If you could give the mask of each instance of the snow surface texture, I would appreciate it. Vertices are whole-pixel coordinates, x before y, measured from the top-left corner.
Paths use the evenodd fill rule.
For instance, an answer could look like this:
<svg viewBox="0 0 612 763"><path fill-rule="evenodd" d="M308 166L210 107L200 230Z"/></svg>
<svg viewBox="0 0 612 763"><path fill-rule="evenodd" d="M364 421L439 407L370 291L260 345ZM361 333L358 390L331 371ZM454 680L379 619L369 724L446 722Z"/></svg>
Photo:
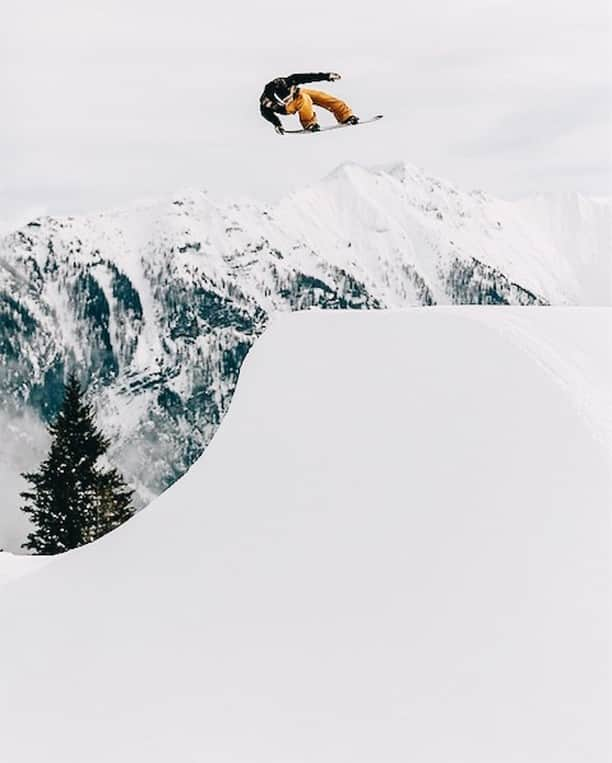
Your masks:
<svg viewBox="0 0 612 763"><path fill-rule="evenodd" d="M271 207L251 202L214 202L203 192L188 192L163 202L78 218L39 218L0 240L0 405L9 420L5 447L11 457L0 456L0 548L17 551L26 531L19 507L19 472L37 467L46 441L41 423L57 413L65 371L74 367L90 387L101 426L114 443L110 457L135 489L142 506L180 476L202 453L228 407L243 358L273 312L317 307L354 309L445 304L610 304L611 206L570 195L508 204L478 192L466 193L407 164L370 170L345 164L321 182Z"/></svg>
<svg viewBox="0 0 612 763"><path fill-rule="evenodd" d="M601 309L436 308L385 312L311 312L277 317L246 359L230 410L206 453L190 471L143 512L99 542L51 560L43 570L0 588L1 754L12 763L158 763L172 761L370 763L535 763L609 763L610 445L605 419L610 407L610 311ZM577 404L595 388L603 410L586 418ZM520 337L524 328L533 341L525 348Z"/></svg>
<svg viewBox="0 0 612 763"><path fill-rule="evenodd" d="M0 585L1 585L35 571L46 565L50 561L50 557L15 555L8 552L0 552Z"/></svg>

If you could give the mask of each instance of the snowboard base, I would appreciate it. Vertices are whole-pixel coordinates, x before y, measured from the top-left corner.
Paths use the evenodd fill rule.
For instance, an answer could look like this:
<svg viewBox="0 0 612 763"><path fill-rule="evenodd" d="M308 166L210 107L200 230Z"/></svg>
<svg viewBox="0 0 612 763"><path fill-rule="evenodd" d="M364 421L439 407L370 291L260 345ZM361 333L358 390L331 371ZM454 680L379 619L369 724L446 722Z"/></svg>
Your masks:
<svg viewBox="0 0 612 763"><path fill-rule="evenodd" d="M343 128L353 127L357 127L377 121L383 118L382 114L370 118L361 120L356 124L352 125L339 123L327 126L322 126L320 130L316 132L311 132L313 131L303 129L293 130L286 129L284 134L312 134L314 135L321 132Z"/></svg>

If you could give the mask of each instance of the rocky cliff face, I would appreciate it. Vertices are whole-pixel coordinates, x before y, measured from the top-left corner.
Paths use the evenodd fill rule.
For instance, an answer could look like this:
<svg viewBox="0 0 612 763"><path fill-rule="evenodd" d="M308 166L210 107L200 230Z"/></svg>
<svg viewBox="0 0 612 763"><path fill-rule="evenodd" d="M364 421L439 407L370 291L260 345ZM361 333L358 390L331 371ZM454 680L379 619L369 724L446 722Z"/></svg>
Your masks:
<svg viewBox="0 0 612 763"><path fill-rule="evenodd" d="M112 457L145 503L179 477L205 449L228 406L244 357L274 311L312 309L365 309L444 304L578 304L587 298L567 250L561 254L550 229L550 215L542 226L520 206L493 200L480 193L466 194L405 164L386 169L368 170L353 166L342 167L324 181L272 207L251 203L214 203L202 192L192 192L155 204L79 218L40 218L0 239L0 404L9 417L27 409L47 422L57 412L66 370L75 368L95 400L100 424L113 441ZM597 219L596 234L589 228L591 269L581 249L581 273L604 267L609 207L588 211Z"/></svg>

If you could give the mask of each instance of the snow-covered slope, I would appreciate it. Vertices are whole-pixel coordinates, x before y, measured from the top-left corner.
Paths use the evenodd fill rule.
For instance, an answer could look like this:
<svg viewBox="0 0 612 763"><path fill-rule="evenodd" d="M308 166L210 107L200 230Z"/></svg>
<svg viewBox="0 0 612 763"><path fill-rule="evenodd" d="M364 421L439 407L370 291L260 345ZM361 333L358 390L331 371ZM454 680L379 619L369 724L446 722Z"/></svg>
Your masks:
<svg viewBox="0 0 612 763"><path fill-rule="evenodd" d="M203 457L182 479L122 528L93 545L51 560L43 570L0 588L0 720L3 756L12 763L118 763L184 761L443 763L609 762L610 697L610 442L606 419L610 406L610 311L593 309L435 308L400 312L311 312L277 318L246 359L229 413Z"/></svg>
<svg viewBox="0 0 612 763"><path fill-rule="evenodd" d="M39 218L0 240L0 405L10 417L25 410L47 420L56 413L66 369L75 368L91 389L103 429L114 440L112 458L138 492L140 503L145 504L182 474L204 450L229 404L242 360L272 312L309 308L371 308L442 304L609 304L610 208L580 199L575 214L565 215L570 201L536 200L533 206L496 201L481 193L466 193L407 164L371 170L344 164L325 180L271 207L249 202L216 202L197 190L164 201L78 218ZM21 454L23 439L8 446L19 455L10 461L38 465L36 449ZM6 508L0 520L0 548L21 532L13 520L11 533L6 528ZM18 497L0 495L4 506L18 503ZM11 472L3 484L14 485L17 480Z"/></svg>
<svg viewBox="0 0 612 763"><path fill-rule="evenodd" d="M29 574L42 568L50 561L50 557L38 556L15 555L7 552L0 552L0 585L4 584Z"/></svg>

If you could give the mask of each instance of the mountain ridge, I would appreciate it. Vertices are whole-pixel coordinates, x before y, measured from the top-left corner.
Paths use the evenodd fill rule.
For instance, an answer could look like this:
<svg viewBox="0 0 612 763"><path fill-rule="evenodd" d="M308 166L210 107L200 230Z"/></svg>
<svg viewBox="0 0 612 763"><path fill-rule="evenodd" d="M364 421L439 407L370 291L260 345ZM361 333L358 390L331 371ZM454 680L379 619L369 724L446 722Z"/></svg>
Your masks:
<svg viewBox="0 0 612 763"><path fill-rule="evenodd" d="M567 218L565 207L537 208L494 199L479 191L464 193L448 181L434 178L404 161L388 167L369 169L347 162L322 180L272 205L251 201L214 200L204 191L187 191L162 200L83 216L38 218L0 239L0 351L5 365L0 382L0 409L11 415L29 410L47 422L57 410L65 371L73 367L90 387L101 425L114 442L112 457L138 491L141 506L183 474L206 447L229 404L243 359L273 312L306 309L374 309L443 304L589 304L594 286L601 289L610 216L607 207L564 201L579 211L570 218L582 265L577 268L568 249L556 246Z"/></svg>

